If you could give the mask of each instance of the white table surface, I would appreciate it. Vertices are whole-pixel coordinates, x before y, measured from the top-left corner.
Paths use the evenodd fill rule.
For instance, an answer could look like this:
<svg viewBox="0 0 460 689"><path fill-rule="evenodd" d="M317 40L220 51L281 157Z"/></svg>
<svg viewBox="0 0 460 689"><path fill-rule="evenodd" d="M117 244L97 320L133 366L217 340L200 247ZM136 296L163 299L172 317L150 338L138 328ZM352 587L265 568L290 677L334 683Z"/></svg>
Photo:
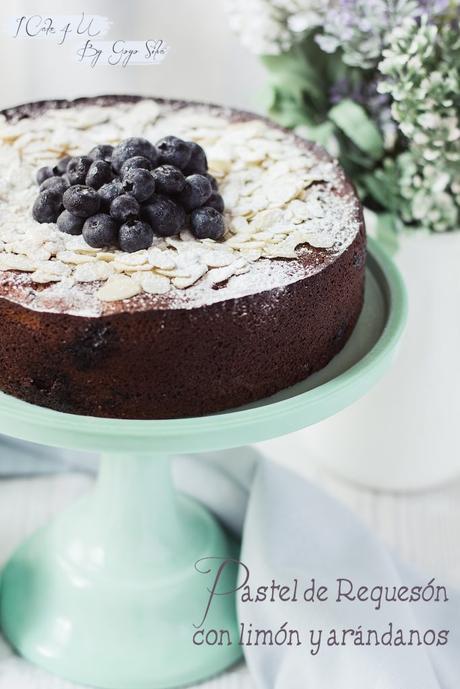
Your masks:
<svg viewBox="0 0 460 689"><path fill-rule="evenodd" d="M296 470L319 483L331 493L344 502L356 513L384 540L395 547L407 561L439 577L452 585L460 585L460 544L458 536L460 525L460 478L446 486L416 494L390 494L359 488L327 474L319 468L311 465L306 458L291 456L288 440L278 440L265 445L270 453L288 462ZM4 562L15 547L26 536L87 489L93 481L88 475L68 474L55 476L0 480L0 564ZM52 677L15 656L5 642L0 641L0 689L76 689L77 685ZM240 666L212 681L199 685L203 689L255 689L244 666Z"/></svg>

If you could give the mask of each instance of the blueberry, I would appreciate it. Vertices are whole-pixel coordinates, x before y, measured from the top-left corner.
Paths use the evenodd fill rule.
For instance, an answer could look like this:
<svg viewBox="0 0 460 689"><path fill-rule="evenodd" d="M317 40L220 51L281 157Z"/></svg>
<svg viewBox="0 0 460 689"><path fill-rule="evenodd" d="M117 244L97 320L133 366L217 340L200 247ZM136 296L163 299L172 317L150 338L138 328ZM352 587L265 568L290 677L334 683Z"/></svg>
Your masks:
<svg viewBox="0 0 460 689"><path fill-rule="evenodd" d="M102 186L110 182L114 178L111 165L109 162L102 160L96 160L90 165L86 178L86 185L98 189Z"/></svg>
<svg viewBox="0 0 460 689"><path fill-rule="evenodd" d="M184 211L180 206L169 199L160 195L156 195L149 204L143 207L142 212L142 217L152 228L155 234L162 236L171 236L179 233L184 226L186 221L186 215Z"/></svg>
<svg viewBox="0 0 460 689"><path fill-rule="evenodd" d="M156 190L160 193L168 195L179 193L185 188L185 178L182 172L177 167L170 165L163 165L156 168L152 173L153 178L155 181Z"/></svg>
<svg viewBox="0 0 460 689"><path fill-rule="evenodd" d="M118 236L118 229L116 221L108 215L103 213L99 213L86 219L84 224L82 233L84 239L89 246L96 248L101 248L116 244Z"/></svg>
<svg viewBox="0 0 460 689"><path fill-rule="evenodd" d="M192 152L191 146L186 142L174 136L167 136L156 142L156 147L158 151L160 164L168 164L183 169L187 166L191 158Z"/></svg>
<svg viewBox="0 0 460 689"><path fill-rule="evenodd" d="M125 223L129 220L136 218L139 214L140 210L140 206L137 200L129 194L122 194L115 198L110 207L110 215L116 220L121 223Z"/></svg>
<svg viewBox="0 0 460 689"><path fill-rule="evenodd" d="M211 174L207 173L205 173L204 176L210 181L212 189L215 191L218 191L218 185L216 180Z"/></svg>
<svg viewBox="0 0 460 689"><path fill-rule="evenodd" d="M71 156L65 156L59 160L57 164L53 169L53 173L56 175L61 175L65 174L67 170L67 166L71 159Z"/></svg>
<svg viewBox="0 0 460 689"><path fill-rule="evenodd" d="M52 223L56 221L62 209L62 194L53 189L46 189L40 193L34 203L32 210L32 215L35 220L40 223Z"/></svg>
<svg viewBox="0 0 460 689"><path fill-rule="evenodd" d="M214 191L206 202L206 207L210 207L216 209L219 213L223 213L225 207L223 199L221 195Z"/></svg>
<svg viewBox="0 0 460 689"><path fill-rule="evenodd" d="M110 162L113 153L114 147L110 145L97 145L88 153L88 157L94 160L102 160Z"/></svg>
<svg viewBox="0 0 460 689"><path fill-rule="evenodd" d="M70 186L64 176L60 177L54 177L54 176L44 180L41 184L39 188L40 192L46 189L53 189L57 192L61 194L61 198L66 189Z"/></svg>
<svg viewBox="0 0 460 689"><path fill-rule="evenodd" d="M82 185L75 185L66 190L63 196L63 202L64 208L77 217L86 218L93 215L99 211L101 201L97 192L92 188Z"/></svg>
<svg viewBox="0 0 460 689"><path fill-rule="evenodd" d="M71 159L68 163L66 173L71 185L81 185L85 184L87 174L93 162L91 158L87 156L79 156Z"/></svg>
<svg viewBox="0 0 460 689"><path fill-rule="evenodd" d="M39 169L36 174L36 180L38 185L41 185L45 180L53 177L54 176L54 172L52 167L48 166L44 166Z"/></svg>
<svg viewBox="0 0 460 689"><path fill-rule="evenodd" d="M131 253L137 251L148 248L152 245L153 239L153 231L150 225L139 220L132 221L129 221L121 226L119 233L119 245L121 250Z"/></svg>
<svg viewBox="0 0 460 689"><path fill-rule="evenodd" d="M127 170L123 177L122 187L125 192L129 192L137 201L142 202L146 201L151 197L155 190L155 182L149 170L138 168L133 168Z"/></svg>
<svg viewBox="0 0 460 689"><path fill-rule="evenodd" d="M194 142L187 142L191 150L191 157L189 162L184 170L184 174L189 175L197 173L200 174L205 174L208 169L208 164L206 155L204 149L198 144Z"/></svg>
<svg viewBox="0 0 460 689"><path fill-rule="evenodd" d="M193 211L191 215L191 226L193 235L199 239L209 238L214 240L218 240L224 235L225 229L224 217L216 209L209 207L203 207Z"/></svg>
<svg viewBox="0 0 460 689"><path fill-rule="evenodd" d="M117 179L105 184L98 190L98 194L101 200L101 207L103 210L108 212L113 201L117 197L123 193L123 189L122 184L120 180Z"/></svg>
<svg viewBox="0 0 460 689"><path fill-rule="evenodd" d="M210 197L212 193L212 189L211 182L204 175L194 174L187 177L185 186L182 192L178 195L178 199L187 212L204 205L205 203Z"/></svg>
<svg viewBox="0 0 460 689"><path fill-rule="evenodd" d="M143 156L133 156L125 161L121 167L120 172L122 176L130 169L135 169L139 168L148 170L152 170L152 164L150 160Z"/></svg>
<svg viewBox="0 0 460 689"><path fill-rule="evenodd" d="M158 156L156 149L148 140L138 137L132 137L123 141L114 148L112 159L112 164L116 172L120 172L124 162L133 157L140 156L147 158L154 167L157 164Z"/></svg>
<svg viewBox="0 0 460 689"><path fill-rule="evenodd" d="M57 219L57 223L58 229L62 232L72 235L80 235L82 232L83 225L85 221L84 219L73 215L66 210L62 211Z"/></svg>

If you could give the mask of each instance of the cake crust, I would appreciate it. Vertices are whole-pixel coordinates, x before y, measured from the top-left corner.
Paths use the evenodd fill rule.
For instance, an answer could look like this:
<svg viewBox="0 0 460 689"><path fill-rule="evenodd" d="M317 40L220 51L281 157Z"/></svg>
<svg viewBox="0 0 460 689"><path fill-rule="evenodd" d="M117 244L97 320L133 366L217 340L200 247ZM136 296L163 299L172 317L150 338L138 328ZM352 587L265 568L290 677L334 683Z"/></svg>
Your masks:
<svg viewBox="0 0 460 689"><path fill-rule="evenodd" d="M0 388L7 393L32 403L71 413L104 417L140 419L175 418L208 414L236 407L268 396L303 379L326 365L342 348L352 333L363 304L366 241L362 209L352 186L340 171L335 194L352 198L356 227L355 238L340 252L321 249L298 250L296 259L264 259L253 264L252 279L240 284L235 297L218 288L197 302L192 291L178 299L174 293L135 296L130 299L104 303L97 317L69 312L65 301L55 295L48 307L42 298L38 309L34 297L47 287L33 285L26 274L0 272ZM120 102L135 103L143 99L132 96L105 96L100 98L33 103L2 111L9 121L36 116L50 108L67 109L79 104L113 105ZM295 137L299 150L307 150L323 160L330 160L324 150ZM236 121L263 119L248 113L224 110ZM282 266L281 279L269 280L268 273L277 263ZM168 101L178 108L194 104ZM86 288L90 297L94 288L91 284Z"/></svg>

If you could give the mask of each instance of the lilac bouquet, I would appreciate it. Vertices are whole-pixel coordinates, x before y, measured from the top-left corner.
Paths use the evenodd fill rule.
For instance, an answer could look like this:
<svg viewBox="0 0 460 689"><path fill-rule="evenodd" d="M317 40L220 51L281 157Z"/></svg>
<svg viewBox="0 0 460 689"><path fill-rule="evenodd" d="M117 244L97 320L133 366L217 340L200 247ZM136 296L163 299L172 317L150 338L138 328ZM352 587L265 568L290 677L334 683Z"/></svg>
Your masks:
<svg viewBox="0 0 460 689"><path fill-rule="evenodd" d="M458 229L460 217L460 0L226 0L231 23L246 45L261 56L269 72L268 107L271 116L279 122L320 143L337 156L355 183L366 206L378 214L378 230L387 237L406 227L442 232Z"/></svg>

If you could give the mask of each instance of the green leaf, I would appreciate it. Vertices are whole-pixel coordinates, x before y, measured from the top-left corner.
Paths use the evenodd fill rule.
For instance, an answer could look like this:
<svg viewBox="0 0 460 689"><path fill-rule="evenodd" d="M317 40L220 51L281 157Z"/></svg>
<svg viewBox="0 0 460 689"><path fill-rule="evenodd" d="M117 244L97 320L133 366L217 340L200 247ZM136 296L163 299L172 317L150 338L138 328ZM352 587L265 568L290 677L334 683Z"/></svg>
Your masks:
<svg viewBox="0 0 460 689"><path fill-rule="evenodd" d="M396 254L399 248L399 241L398 237L399 221L396 215L389 213L381 213L377 215L376 240L392 255Z"/></svg>
<svg viewBox="0 0 460 689"><path fill-rule="evenodd" d="M389 212L399 214L401 210L401 200L399 186L398 171L394 164L386 159L383 167L376 170L372 173L363 175L362 180L367 190L369 196L383 208Z"/></svg>
<svg viewBox="0 0 460 689"><path fill-rule="evenodd" d="M307 99L313 104L319 119L326 115L328 107L328 88L327 65L322 52L311 36L303 41L295 45L287 52L277 55L264 56L262 60L270 74L270 81L278 88L293 95L297 94L301 101Z"/></svg>
<svg viewBox="0 0 460 689"><path fill-rule="evenodd" d="M335 128L332 122L325 122L318 125L310 125L306 124L302 126L301 136L309 140L317 143L327 148L328 144L334 136Z"/></svg>
<svg viewBox="0 0 460 689"><path fill-rule="evenodd" d="M275 86L273 89L272 105L269 109L269 115L281 124L286 127L294 128L300 125L316 125L315 111L309 104L304 102L302 97L288 93L285 89Z"/></svg>
<svg viewBox="0 0 460 689"><path fill-rule="evenodd" d="M346 135L357 147L375 160L379 160L384 154L384 145L382 136L377 126L369 117L362 106L349 99L345 99L335 106L329 112L329 117Z"/></svg>
<svg viewBox="0 0 460 689"><path fill-rule="evenodd" d="M269 111L275 106L276 100L276 91L271 84L266 83L258 90L257 97L257 102L260 108L264 111Z"/></svg>
<svg viewBox="0 0 460 689"><path fill-rule="evenodd" d="M336 127L337 137L340 144L340 159L342 164L346 169L355 170L354 174L366 174L366 171L372 171L375 167L375 160L358 147L348 138L344 135L343 131Z"/></svg>

